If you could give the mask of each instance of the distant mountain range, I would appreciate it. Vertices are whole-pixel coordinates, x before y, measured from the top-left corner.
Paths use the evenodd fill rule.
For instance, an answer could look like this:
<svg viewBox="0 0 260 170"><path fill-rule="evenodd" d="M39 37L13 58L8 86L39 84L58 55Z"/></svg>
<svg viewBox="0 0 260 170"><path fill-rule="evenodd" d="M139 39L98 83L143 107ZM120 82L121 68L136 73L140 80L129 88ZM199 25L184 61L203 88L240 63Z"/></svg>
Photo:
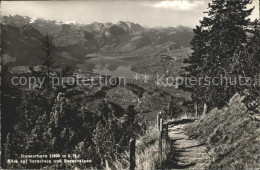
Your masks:
<svg viewBox="0 0 260 170"><path fill-rule="evenodd" d="M35 65L40 64L39 58L41 58L45 55L43 50L45 38L44 36L48 34L53 41L56 47L52 54L55 55L57 61L63 64L64 66L79 63L86 59L86 55L95 52L124 53L132 52L139 49L146 48L151 48L164 44L173 49L177 49L181 47L188 47L193 34L192 29L184 26L161 28L146 28L138 24L120 21L116 24L108 23L102 23L94 22L91 24L85 25L72 22L61 22L42 19L34 19L17 15L13 16L2 16L2 41L3 63L12 62L16 65Z"/></svg>

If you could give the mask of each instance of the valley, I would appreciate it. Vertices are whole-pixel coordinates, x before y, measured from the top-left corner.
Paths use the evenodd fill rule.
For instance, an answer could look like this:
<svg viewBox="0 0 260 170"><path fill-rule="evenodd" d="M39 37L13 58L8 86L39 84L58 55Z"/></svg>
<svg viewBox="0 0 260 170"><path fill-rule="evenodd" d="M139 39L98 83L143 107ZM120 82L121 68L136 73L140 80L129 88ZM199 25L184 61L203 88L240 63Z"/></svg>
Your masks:
<svg viewBox="0 0 260 170"><path fill-rule="evenodd" d="M183 61L191 52L189 43L193 34L191 28L182 26L177 27L157 28L145 28L138 24L120 21L116 24L108 23L99 23L95 22L91 24L85 25L74 23L65 23L40 19L34 19L17 15L13 16L3 16L3 29L2 33L3 43L3 61L19 74L28 74L28 66L37 66L41 64L41 58L44 58L44 46L45 36L47 35L53 40L53 48L51 54L55 61L56 65L62 68L70 67L74 70L75 74L90 73L119 77L125 77L131 83L146 90L146 97L145 101L148 102L156 98L161 98L164 104L158 104L158 107L149 110L151 111L158 110L164 107L163 105L167 105L168 99L164 98L164 93L182 100L190 100L189 93L170 87L159 87L154 83L157 74L164 74L175 77L180 76L183 72L181 67L184 66ZM135 74L145 74L149 75L149 84L134 80Z"/></svg>
<svg viewBox="0 0 260 170"><path fill-rule="evenodd" d="M191 28L181 26L177 27L159 28L145 28L137 24L121 21L115 24L109 23L94 23L87 25L82 25L75 23L66 24L47 20L40 19L32 20L31 18L19 16L4 16L1 35L2 39L4 68L2 74L4 84L6 89L3 93L3 103L6 107L2 108L4 113L11 112L12 115L5 114L1 119L5 122L3 125L3 141L8 140L8 133L12 132L16 122L20 117L17 110L20 106L11 108L7 103L23 103L24 96L28 93L34 96L38 90L44 97L48 96L49 107L56 110L63 107L62 104L66 101L76 109L70 111L82 118L84 126L98 130L97 120L102 122L107 111L117 119L118 123L123 125L130 107L133 106L134 110L143 121L149 124L155 120L158 113L169 109L169 103L173 100L178 110L178 117L191 112L192 108L190 94L175 87L169 87L158 86L156 83L157 74L175 77L179 76L183 73L182 69L184 60L191 52L189 42L193 35ZM46 55L46 36L51 40L50 50L50 55L53 59L55 68L52 74L59 75L62 73L68 73L66 80L71 76L75 78L80 79L81 83L73 84L68 83L56 84L49 92L41 91L36 85L36 92L33 85L31 90L28 85L22 86L14 86L10 81L13 76L30 78L30 76L39 75L44 70L42 64ZM99 76L106 78L111 77L122 77L126 79L126 84L122 85L118 84L114 85L100 83L96 78L95 83L82 83L84 78L98 77ZM59 121L55 112L50 112L50 121ZM142 79L144 75L147 75L147 82ZM108 110L104 113L103 109L104 105ZM146 130L143 127L140 132ZM122 146L128 144L125 141ZM134 76L138 75L139 79ZM89 135L94 136L91 132ZM87 121L84 117L88 117Z"/></svg>

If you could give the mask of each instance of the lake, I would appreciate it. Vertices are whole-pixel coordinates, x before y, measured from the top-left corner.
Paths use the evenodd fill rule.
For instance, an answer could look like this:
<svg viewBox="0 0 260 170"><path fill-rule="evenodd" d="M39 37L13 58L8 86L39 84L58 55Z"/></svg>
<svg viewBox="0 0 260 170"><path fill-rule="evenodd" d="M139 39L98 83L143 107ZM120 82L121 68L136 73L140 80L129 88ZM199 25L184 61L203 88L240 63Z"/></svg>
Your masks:
<svg viewBox="0 0 260 170"><path fill-rule="evenodd" d="M109 75L115 77L124 77L129 79L133 78L133 77L136 73L131 70L131 65L129 66L124 66L120 65L115 68L111 69L110 70L111 66L109 65L106 66L108 67L100 67L100 65L98 64L95 66L97 67L92 70L95 74L96 73L104 75Z"/></svg>
<svg viewBox="0 0 260 170"><path fill-rule="evenodd" d="M130 69L132 64L131 62L122 60L123 59L119 57L101 56L99 56L95 55L95 56L87 60L85 63L78 66L82 71L91 71L91 72L100 74L105 75L109 75L115 77L124 77L128 79L132 79L135 74L138 74Z"/></svg>

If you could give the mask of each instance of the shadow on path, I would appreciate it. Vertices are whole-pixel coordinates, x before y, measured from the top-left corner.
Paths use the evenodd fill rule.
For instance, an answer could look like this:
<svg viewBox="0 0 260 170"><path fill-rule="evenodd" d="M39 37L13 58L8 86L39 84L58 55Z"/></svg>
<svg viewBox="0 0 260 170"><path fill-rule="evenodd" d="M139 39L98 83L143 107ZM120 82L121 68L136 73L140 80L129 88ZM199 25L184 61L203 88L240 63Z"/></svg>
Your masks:
<svg viewBox="0 0 260 170"><path fill-rule="evenodd" d="M208 169L211 160L209 155L207 153L207 149L204 145L204 144L199 142L193 138L185 134L184 130L187 125L188 124L195 121L194 119L183 119L185 120L180 120L174 121L169 124L171 124L168 133L170 140L170 151L167 156L165 160L162 164L161 169Z"/></svg>
<svg viewBox="0 0 260 170"><path fill-rule="evenodd" d="M177 149L174 145L174 141L176 140L171 140L171 152L168 153L166 160L162 162L161 170L162 169L187 169L196 165L196 163L192 163L182 164L179 163L179 159L181 156L184 151L185 153L185 150L182 151L178 150Z"/></svg>
<svg viewBox="0 0 260 170"><path fill-rule="evenodd" d="M183 120L179 120L169 121L168 124L169 126L182 124L191 123L197 120L195 119L181 119Z"/></svg>

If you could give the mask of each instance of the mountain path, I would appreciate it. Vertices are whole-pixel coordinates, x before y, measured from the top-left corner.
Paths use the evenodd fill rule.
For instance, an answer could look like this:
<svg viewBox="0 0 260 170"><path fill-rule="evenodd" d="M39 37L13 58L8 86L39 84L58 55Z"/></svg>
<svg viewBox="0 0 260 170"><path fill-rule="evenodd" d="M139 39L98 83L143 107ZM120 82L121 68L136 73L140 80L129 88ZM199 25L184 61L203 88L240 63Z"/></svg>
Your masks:
<svg viewBox="0 0 260 170"><path fill-rule="evenodd" d="M173 125L169 127L169 131L168 134L173 143L171 144L175 145L172 147L175 149L174 153L176 153L176 160L175 159L177 166L173 168L182 169L208 169L211 160L209 155L207 154L207 150L205 146L197 141L184 134L184 130L183 129L185 128L186 124L181 124L177 125Z"/></svg>

